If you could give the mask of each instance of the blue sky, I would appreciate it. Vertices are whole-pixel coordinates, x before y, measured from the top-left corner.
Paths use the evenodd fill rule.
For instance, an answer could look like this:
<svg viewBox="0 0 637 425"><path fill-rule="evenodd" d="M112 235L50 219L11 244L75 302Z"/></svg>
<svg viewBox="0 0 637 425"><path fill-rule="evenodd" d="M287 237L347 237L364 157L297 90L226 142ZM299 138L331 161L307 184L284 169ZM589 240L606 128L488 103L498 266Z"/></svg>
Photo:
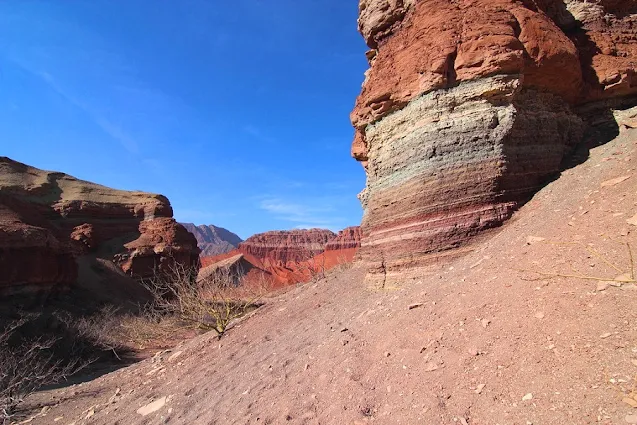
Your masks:
<svg viewBox="0 0 637 425"><path fill-rule="evenodd" d="M0 2L0 154L40 168L61 171L83 179L121 189L149 191L169 196L178 220L226 227L244 238L262 231L303 227L326 227L334 230L359 223L362 213L356 195L364 186L364 171L348 154L353 132L348 118L367 67L364 42L356 31L357 1L351 0L126 0L51 0L47 1L7 0Z"/></svg>

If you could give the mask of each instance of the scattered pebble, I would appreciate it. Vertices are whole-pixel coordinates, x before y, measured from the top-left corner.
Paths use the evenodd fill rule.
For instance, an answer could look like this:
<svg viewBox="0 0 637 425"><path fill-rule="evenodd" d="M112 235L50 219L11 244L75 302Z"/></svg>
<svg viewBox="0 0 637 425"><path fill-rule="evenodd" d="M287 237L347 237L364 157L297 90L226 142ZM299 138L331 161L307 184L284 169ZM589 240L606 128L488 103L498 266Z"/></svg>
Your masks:
<svg viewBox="0 0 637 425"><path fill-rule="evenodd" d="M484 388L485 388L486 384L479 384L476 389L475 392L475 393L480 394Z"/></svg>
<svg viewBox="0 0 637 425"><path fill-rule="evenodd" d="M609 286L609 285L607 281L599 281L597 284L596 291L601 292L601 291L605 291Z"/></svg>
<svg viewBox="0 0 637 425"><path fill-rule="evenodd" d="M600 338L605 339L611 336L613 334L611 333L605 333L601 335L600 334Z"/></svg>
<svg viewBox="0 0 637 425"><path fill-rule="evenodd" d="M545 238L533 236L528 236L526 241L527 245L533 245L533 244L541 242L545 240Z"/></svg>
<svg viewBox="0 0 637 425"><path fill-rule="evenodd" d="M529 393L524 396L523 395L522 401L529 401L533 399L533 394L531 393Z"/></svg>
<svg viewBox="0 0 637 425"><path fill-rule="evenodd" d="M183 352L184 351L177 351L168 358L168 362L171 362L178 358Z"/></svg>
<svg viewBox="0 0 637 425"><path fill-rule="evenodd" d="M143 416L146 416L157 411L163 407L166 403L167 398L165 396L148 404L142 407L137 410L137 413Z"/></svg>
<svg viewBox="0 0 637 425"><path fill-rule="evenodd" d="M625 403L629 405L634 408L637 408L637 401L632 398L628 397L625 397L621 400Z"/></svg>
<svg viewBox="0 0 637 425"><path fill-rule="evenodd" d="M483 319L482 318L481 323L484 329L485 328L491 323L491 321L487 319Z"/></svg>
<svg viewBox="0 0 637 425"><path fill-rule="evenodd" d="M538 319L542 319L546 316L545 315L543 312L539 312L535 314L534 317Z"/></svg>
<svg viewBox="0 0 637 425"><path fill-rule="evenodd" d="M426 372L432 372L436 370L438 370L438 365L432 362L430 362L426 364L424 370Z"/></svg>
<svg viewBox="0 0 637 425"><path fill-rule="evenodd" d="M634 226L637 226L637 214L631 218L626 220L627 223Z"/></svg>
<svg viewBox="0 0 637 425"><path fill-rule="evenodd" d="M601 188L614 186L625 181L626 180L630 178L630 175L624 175L613 179L607 180L601 183Z"/></svg>

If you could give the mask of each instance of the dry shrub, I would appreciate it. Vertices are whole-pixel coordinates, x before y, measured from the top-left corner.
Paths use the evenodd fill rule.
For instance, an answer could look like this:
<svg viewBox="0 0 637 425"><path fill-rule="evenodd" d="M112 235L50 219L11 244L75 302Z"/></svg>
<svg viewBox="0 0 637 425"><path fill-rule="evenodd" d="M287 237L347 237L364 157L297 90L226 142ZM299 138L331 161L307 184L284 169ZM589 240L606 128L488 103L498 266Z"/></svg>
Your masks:
<svg viewBox="0 0 637 425"><path fill-rule="evenodd" d="M232 321L248 313L259 306L259 302L265 293L265 285L253 282L249 285L242 285L244 278L244 273L239 269L231 267L220 267L212 271L206 276L198 280L197 276L198 272L197 268L188 267L175 262L168 270L157 274L151 279L143 281L144 286L153 294L153 302L149 310L162 317L177 317L184 322L197 329L214 330L220 338L225 332Z"/></svg>
<svg viewBox="0 0 637 425"><path fill-rule="evenodd" d="M183 335L184 323L176 317L172 315L163 315L150 306L144 306L139 315L126 315L122 317L120 322L121 332L121 341L124 341L136 349L142 350L149 347L163 346L178 337Z"/></svg>
<svg viewBox="0 0 637 425"><path fill-rule="evenodd" d="M312 251L306 248L301 254L298 263L298 269L303 275L308 277L307 282L315 283L325 278L327 269L326 266L326 259L324 255L316 254Z"/></svg>
<svg viewBox="0 0 637 425"><path fill-rule="evenodd" d="M330 270L330 274L339 274L351 269L352 268L354 263L352 259L352 261L348 261L346 257L340 254L337 258L337 264L333 267Z"/></svg>
<svg viewBox="0 0 637 425"><path fill-rule="evenodd" d="M50 336L44 336L28 339L23 338L20 334L21 328L36 318L32 315L23 315L20 319L14 320L0 330L0 424L7 425L15 415L17 407L30 394L44 386L61 382L88 365L90 362L79 358L59 359L55 352L55 346L60 341L60 337Z"/></svg>

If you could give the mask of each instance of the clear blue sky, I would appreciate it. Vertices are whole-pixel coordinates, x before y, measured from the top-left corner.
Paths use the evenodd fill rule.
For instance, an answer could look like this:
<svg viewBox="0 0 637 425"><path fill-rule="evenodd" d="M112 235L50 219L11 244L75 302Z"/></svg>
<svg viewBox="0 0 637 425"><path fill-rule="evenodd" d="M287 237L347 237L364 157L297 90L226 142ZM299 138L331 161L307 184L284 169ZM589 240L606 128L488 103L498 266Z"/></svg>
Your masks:
<svg viewBox="0 0 637 425"><path fill-rule="evenodd" d="M221 225L245 238L256 232L301 227L340 228L360 222L361 210L356 194L364 187L364 171L348 154L353 133L348 117L367 67L364 42L356 30L357 0L89 0L3 0L0 5L0 154L43 169L62 171L82 179L121 189L150 191L167 195L179 221Z"/></svg>

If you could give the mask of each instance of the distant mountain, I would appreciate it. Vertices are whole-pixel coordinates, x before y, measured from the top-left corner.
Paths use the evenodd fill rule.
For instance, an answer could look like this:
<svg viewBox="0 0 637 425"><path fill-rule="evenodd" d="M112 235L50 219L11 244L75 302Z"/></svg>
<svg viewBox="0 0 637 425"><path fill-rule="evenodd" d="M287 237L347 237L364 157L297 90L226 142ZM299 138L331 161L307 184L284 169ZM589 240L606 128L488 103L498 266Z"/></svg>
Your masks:
<svg viewBox="0 0 637 425"><path fill-rule="evenodd" d="M243 241L240 237L226 229L212 225L201 225L197 226L191 223L181 223L188 231L194 235L202 252L201 257L209 256L213 256L226 253L236 248Z"/></svg>

